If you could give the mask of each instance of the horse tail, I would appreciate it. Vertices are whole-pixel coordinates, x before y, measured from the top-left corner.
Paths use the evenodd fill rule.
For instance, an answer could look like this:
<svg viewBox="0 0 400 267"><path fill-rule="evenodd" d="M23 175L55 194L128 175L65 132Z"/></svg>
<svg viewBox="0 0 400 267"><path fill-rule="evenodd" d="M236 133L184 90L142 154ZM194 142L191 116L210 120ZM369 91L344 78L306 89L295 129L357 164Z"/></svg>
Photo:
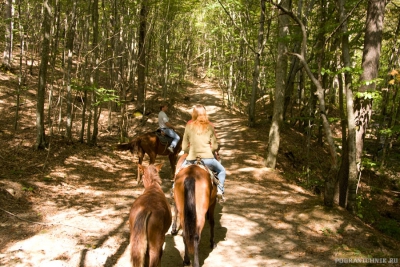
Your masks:
<svg viewBox="0 0 400 267"><path fill-rule="evenodd" d="M198 239L198 234L196 230L196 220L197 222L196 213L195 188L195 177L187 177L184 182L184 200L185 198L184 205L184 239L189 252L190 253L194 253L194 242L197 237Z"/></svg>
<svg viewBox="0 0 400 267"><path fill-rule="evenodd" d="M145 212L140 212L136 218L131 230L130 240L131 246L131 261L132 267L143 267L145 263L145 257L147 250L148 246L147 227L147 222L150 215L151 211Z"/></svg>
<svg viewBox="0 0 400 267"><path fill-rule="evenodd" d="M131 150L129 151L133 154L136 149L137 151L137 148L140 143L140 138L138 137L128 143L124 143L120 144L117 145L117 150L122 151Z"/></svg>

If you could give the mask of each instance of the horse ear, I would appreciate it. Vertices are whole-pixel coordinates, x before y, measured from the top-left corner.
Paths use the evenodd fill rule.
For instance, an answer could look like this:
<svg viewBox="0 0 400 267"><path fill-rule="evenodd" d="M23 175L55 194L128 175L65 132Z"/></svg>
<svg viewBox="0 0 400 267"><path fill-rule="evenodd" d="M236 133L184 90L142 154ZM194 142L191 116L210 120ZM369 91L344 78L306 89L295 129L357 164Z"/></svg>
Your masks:
<svg viewBox="0 0 400 267"><path fill-rule="evenodd" d="M163 165L163 163L161 163L155 166L158 172L160 171Z"/></svg>
<svg viewBox="0 0 400 267"><path fill-rule="evenodd" d="M138 167L141 173L143 174L144 172L144 167L140 164L138 164Z"/></svg>

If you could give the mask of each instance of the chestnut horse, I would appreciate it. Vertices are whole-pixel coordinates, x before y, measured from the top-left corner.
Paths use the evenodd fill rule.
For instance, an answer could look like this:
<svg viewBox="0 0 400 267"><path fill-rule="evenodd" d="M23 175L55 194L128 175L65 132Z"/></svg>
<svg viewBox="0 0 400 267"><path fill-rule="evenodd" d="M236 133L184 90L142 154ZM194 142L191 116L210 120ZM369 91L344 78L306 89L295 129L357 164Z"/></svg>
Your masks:
<svg viewBox="0 0 400 267"><path fill-rule="evenodd" d="M180 224L183 230L183 239L185 246L185 251L183 265L190 265L190 261L189 254L194 255L193 267L199 267L199 248L202 231L207 217L209 221L210 229L210 242L211 248L215 248L214 235L214 211L216 203L217 187L212 181L209 171L205 169L202 165L195 164L186 166L179 170L185 156L182 156L177 165L178 171L175 177L174 193L175 205L175 212L171 232L173 235L177 234L179 226L177 228L177 217L179 214Z"/></svg>
<svg viewBox="0 0 400 267"><path fill-rule="evenodd" d="M174 149L174 153L172 153L167 149L170 144L170 140L168 143L162 143L156 132L149 132L144 134L137 137L128 143L119 144L117 147L118 150L129 150L133 154L136 150L138 158L138 165L142 164L145 154L148 154L150 158L150 164L154 164L156 159L157 155L164 155L169 157L170 167L171 165L172 179L175 172L175 165L177 161L178 154L179 154L182 148L182 135L178 133L180 137L179 141ZM138 169L137 181L140 182L140 170ZM173 138L167 137L171 140Z"/></svg>
<svg viewBox="0 0 400 267"><path fill-rule="evenodd" d="M130 251L132 267L156 267L160 265L163 251L162 247L165 241L165 234L168 230L171 224L172 218L170 206L160 185L161 179L158 174L162 164L158 165L150 165L146 167L139 165L139 169L143 174L143 182L145 189L144 193L137 198L131 207L129 220L130 226L130 241L131 249Z"/></svg>

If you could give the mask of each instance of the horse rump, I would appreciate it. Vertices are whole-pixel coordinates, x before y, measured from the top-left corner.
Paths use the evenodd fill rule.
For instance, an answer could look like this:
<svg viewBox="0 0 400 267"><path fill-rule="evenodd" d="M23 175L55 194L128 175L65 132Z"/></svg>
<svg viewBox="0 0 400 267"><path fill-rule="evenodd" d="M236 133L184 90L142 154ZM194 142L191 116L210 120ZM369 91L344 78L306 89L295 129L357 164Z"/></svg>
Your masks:
<svg viewBox="0 0 400 267"><path fill-rule="evenodd" d="M134 220L130 217L130 239L131 249L130 254L132 267L140 267L144 266L146 253L148 248L147 227L148 218L150 217L152 211L143 211L138 213Z"/></svg>
<svg viewBox="0 0 400 267"><path fill-rule="evenodd" d="M194 242L196 238L199 238L198 234L196 230L196 225L197 219L196 212L195 189L195 184L196 182L194 177L187 177L184 182L184 200L185 198L184 205L184 231L183 233L185 242L188 249L189 253L193 254L194 250Z"/></svg>
<svg viewBox="0 0 400 267"><path fill-rule="evenodd" d="M116 148L119 151L124 151L128 150L133 154L137 149L139 140L141 140L138 138L136 138L128 143L126 143L118 144Z"/></svg>

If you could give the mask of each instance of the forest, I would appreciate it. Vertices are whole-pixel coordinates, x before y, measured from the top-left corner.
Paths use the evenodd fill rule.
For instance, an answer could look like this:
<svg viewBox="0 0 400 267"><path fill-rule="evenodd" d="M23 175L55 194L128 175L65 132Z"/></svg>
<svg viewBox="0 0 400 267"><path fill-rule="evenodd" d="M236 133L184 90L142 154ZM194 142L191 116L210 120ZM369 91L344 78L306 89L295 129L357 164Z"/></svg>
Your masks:
<svg viewBox="0 0 400 267"><path fill-rule="evenodd" d="M113 143L126 142L152 125L160 101L168 101L172 106L173 115L181 121L189 119L180 107L197 100L193 90L201 80L222 93L221 104L230 114L244 119L243 132L263 142L255 151L262 167L281 173L286 180L321 198L324 208L340 207L342 213L348 213L388 236L400 241L400 95L400 0L277 1L273 0L92 0L88 1L68 0L3 0L0 5L3 20L0 24L0 49L3 53L0 70L2 163L0 176L1 194L8 184L18 182L23 194L34 194L35 186L24 179L26 170L15 166L14 162L25 162L27 155L44 161L27 164L38 166L35 175L49 178L52 146L64 151L83 145L92 149L105 146L105 139ZM212 95L204 100L211 106ZM215 121L222 120L215 114Z"/></svg>

